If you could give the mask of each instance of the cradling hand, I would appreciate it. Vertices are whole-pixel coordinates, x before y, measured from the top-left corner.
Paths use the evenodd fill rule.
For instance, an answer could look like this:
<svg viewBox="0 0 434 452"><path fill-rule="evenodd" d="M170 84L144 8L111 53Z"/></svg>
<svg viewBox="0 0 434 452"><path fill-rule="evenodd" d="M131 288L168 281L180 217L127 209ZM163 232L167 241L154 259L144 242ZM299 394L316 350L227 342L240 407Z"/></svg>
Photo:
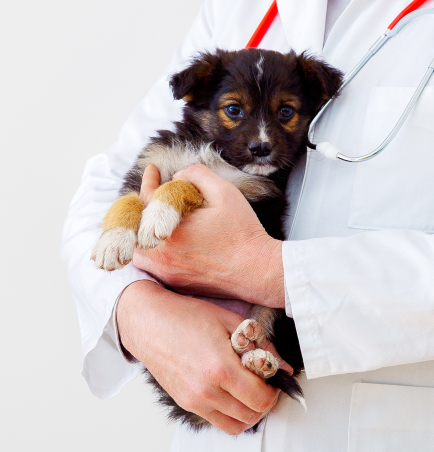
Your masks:
<svg viewBox="0 0 434 452"><path fill-rule="evenodd" d="M205 301L185 297L169 291L149 281L139 281L128 286L122 295L117 308L117 320L120 337L123 345L129 352L143 363L160 384L182 408L195 413L206 419L218 428L232 435L238 434L254 425L276 405L279 390L269 385L241 365L240 358L231 347L230 336L243 319L238 315ZM265 344L267 349L277 356L275 349L271 344ZM281 362L281 368L292 371L288 364Z"/></svg>
<svg viewBox="0 0 434 452"><path fill-rule="evenodd" d="M136 249L133 261L134 265L152 274L181 293L239 299L272 307L284 307L283 269L281 255L281 242L270 237L263 228L252 208L238 189L232 184L219 176L203 165L195 165L179 173L174 177L192 182L204 197L203 206L185 217L170 238L154 249L145 251ZM144 173L141 196L145 203L149 202L153 192L159 185L158 169L150 165Z"/></svg>

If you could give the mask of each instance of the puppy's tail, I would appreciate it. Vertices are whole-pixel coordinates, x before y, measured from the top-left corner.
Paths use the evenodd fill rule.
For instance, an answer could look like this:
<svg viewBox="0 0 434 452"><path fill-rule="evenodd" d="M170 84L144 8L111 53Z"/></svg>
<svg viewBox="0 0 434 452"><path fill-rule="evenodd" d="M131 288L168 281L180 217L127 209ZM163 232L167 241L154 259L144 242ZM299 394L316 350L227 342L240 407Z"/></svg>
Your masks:
<svg viewBox="0 0 434 452"><path fill-rule="evenodd" d="M280 389L290 397L295 400L299 402L304 408L306 411L306 405L303 393L301 388L296 379L292 376L285 370L279 369L274 376L267 379L267 383L271 384L271 385Z"/></svg>

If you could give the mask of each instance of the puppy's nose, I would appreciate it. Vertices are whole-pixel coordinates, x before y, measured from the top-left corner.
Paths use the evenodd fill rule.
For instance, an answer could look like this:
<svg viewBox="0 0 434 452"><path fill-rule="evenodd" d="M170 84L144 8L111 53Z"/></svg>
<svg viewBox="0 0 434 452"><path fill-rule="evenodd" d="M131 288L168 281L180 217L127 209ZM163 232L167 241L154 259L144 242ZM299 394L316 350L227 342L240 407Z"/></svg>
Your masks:
<svg viewBox="0 0 434 452"><path fill-rule="evenodd" d="M248 147L250 151L254 156L263 157L270 155L272 148L271 144L268 142L257 142L255 141L250 143Z"/></svg>

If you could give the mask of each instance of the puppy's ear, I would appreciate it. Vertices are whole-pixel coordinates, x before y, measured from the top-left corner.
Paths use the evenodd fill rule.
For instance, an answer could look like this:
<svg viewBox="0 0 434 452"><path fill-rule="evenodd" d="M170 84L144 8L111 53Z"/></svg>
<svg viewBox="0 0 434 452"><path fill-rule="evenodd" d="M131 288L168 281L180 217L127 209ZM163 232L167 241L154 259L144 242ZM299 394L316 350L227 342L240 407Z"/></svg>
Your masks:
<svg viewBox="0 0 434 452"><path fill-rule="evenodd" d="M342 72L322 61L318 60L304 52L297 57L297 60L299 69L301 73L301 80L304 87L305 94L316 112L323 104L336 94L342 84L343 76Z"/></svg>
<svg viewBox="0 0 434 452"><path fill-rule="evenodd" d="M170 80L170 85L175 99L181 99L199 105L207 103L217 89L218 83L221 79L224 73L224 60L228 52L217 50L216 53L202 53L194 59L189 67L182 71L172 76Z"/></svg>

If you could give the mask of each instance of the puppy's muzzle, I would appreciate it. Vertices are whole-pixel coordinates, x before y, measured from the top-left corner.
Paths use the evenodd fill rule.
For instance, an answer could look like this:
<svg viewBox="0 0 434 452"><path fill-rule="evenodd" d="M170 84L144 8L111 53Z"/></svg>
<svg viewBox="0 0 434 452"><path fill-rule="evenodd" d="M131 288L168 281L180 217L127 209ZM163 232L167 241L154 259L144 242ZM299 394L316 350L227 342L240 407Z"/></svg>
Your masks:
<svg viewBox="0 0 434 452"><path fill-rule="evenodd" d="M260 142L252 141L248 146L249 151L250 150L251 154L257 157L265 157L270 155L272 150L272 145L268 142Z"/></svg>

